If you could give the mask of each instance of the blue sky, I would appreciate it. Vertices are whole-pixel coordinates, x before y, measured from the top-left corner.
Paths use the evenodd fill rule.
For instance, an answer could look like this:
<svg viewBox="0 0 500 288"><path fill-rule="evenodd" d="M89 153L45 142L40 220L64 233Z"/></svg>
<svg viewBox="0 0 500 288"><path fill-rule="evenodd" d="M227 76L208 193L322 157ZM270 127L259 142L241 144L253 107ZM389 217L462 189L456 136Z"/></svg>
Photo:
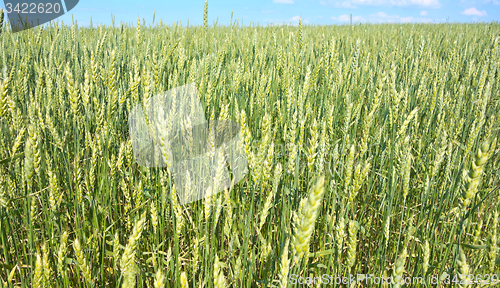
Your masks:
<svg viewBox="0 0 500 288"><path fill-rule="evenodd" d="M449 0L271 0L231 1L213 0L208 2L208 22L210 26L218 18L218 23L226 25L230 22L231 12L234 12L234 19L239 18L241 24L260 23L261 25L282 23L297 24L300 16L305 24L343 24L349 22L351 12L353 16L353 22L373 23L394 22L465 22L488 22L500 20L500 0L480 0L476 1L462 0L453 1ZM153 17L153 12L156 11L156 21L161 20L169 24L180 20L185 26L189 18L189 25L201 25L203 21L204 0L196 1L152 1L144 0L140 1L124 0L80 0L79 4L67 14L58 19L70 24L73 16L80 26L88 26L91 17L94 24L100 23L111 26L111 12L115 18L115 25L119 25L120 21L136 24L137 17L144 18L147 24L151 24Z"/></svg>

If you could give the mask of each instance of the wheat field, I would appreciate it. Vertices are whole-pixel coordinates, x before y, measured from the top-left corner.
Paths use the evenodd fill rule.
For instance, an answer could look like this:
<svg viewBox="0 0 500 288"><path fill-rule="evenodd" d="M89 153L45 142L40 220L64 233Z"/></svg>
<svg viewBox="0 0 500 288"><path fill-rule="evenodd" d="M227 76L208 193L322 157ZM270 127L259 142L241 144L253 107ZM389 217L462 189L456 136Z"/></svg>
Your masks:
<svg viewBox="0 0 500 288"><path fill-rule="evenodd" d="M45 26L13 34L5 24L0 32L0 287L320 287L316 277L368 274L372 277L437 277L439 283L327 284L331 287L394 287L481 286L499 275L499 207L500 145L498 141L500 122L500 25L496 23L458 24L371 24L335 26L288 25L264 27L252 24L246 27L231 19L231 25L208 24L205 12L205 26L166 25L159 20L147 28L140 19L137 24L81 27L54 22ZM208 121L231 120L241 125L250 174L227 190L195 202L180 206L169 169L140 167L134 159L127 117L132 108L156 94L189 83L195 83Z"/></svg>

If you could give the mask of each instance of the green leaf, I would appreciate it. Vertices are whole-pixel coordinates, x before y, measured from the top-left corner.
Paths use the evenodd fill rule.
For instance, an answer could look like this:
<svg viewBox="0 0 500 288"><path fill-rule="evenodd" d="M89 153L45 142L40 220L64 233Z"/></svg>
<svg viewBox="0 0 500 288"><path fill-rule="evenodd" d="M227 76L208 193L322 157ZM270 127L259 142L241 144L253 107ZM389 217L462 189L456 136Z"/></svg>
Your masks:
<svg viewBox="0 0 500 288"><path fill-rule="evenodd" d="M5 164L17 159L23 156L24 156L24 152L17 154L12 157L7 158L0 161L0 164Z"/></svg>
<svg viewBox="0 0 500 288"><path fill-rule="evenodd" d="M476 245L461 243L460 245L463 247L470 249L477 250L483 249L487 249L489 247L485 245ZM454 244L457 245L459 244Z"/></svg>
<svg viewBox="0 0 500 288"><path fill-rule="evenodd" d="M311 268L313 267L318 268L322 268L327 269L328 267L323 264L319 263L312 263L307 266Z"/></svg>
<svg viewBox="0 0 500 288"><path fill-rule="evenodd" d="M312 253L309 253L309 257L319 257L329 255L335 253L336 250L334 249L330 249L328 250L320 251Z"/></svg>
<svg viewBox="0 0 500 288"><path fill-rule="evenodd" d="M72 258L66 258L65 260L65 264L77 264L77 262Z"/></svg>

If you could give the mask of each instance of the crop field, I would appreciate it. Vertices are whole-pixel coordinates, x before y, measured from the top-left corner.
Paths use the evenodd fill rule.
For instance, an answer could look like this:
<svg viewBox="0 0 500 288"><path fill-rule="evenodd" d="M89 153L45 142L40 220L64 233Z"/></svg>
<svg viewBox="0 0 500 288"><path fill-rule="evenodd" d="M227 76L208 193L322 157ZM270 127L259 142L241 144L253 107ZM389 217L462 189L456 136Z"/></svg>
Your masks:
<svg viewBox="0 0 500 288"><path fill-rule="evenodd" d="M334 278L367 273L369 278L404 279L423 277L425 283L406 282L406 287L469 286L488 286L500 273L499 197L500 193L500 25L496 23L456 24L365 24L334 26L291 25L275 26L244 25L232 19L230 25L207 24L200 27L158 22L148 27L143 23L85 27L55 23L14 34L6 24L0 30L0 287L324 287L402 287L401 281L334 283ZM169 168L145 167L136 163L129 128L129 114L135 105L145 105L153 95L194 82L208 122L227 120L240 124L249 173L240 181L219 193L182 206Z"/></svg>

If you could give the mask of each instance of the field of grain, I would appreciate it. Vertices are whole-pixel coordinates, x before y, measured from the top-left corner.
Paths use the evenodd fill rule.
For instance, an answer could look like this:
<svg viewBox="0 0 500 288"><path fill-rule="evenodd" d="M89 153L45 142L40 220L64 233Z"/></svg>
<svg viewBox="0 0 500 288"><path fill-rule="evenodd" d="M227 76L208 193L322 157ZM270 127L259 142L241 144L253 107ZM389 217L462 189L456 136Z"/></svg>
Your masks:
<svg viewBox="0 0 500 288"><path fill-rule="evenodd" d="M135 27L128 25L81 27L57 23L14 34L5 25L0 32L0 287L295 287L295 281L313 281L312 277L369 274L373 277L435 276L443 284L465 287L500 274L499 242L500 145L498 141L500 122L500 25L496 23L458 24L398 24L327 26L242 26L237 20L226 26L212 25L196 26L166 25L158 21L148 28L139 19ZM160 92L195 82L208 121L230 120L241 124L250 173L228 191L181 206L168 168L146 168L135 163L127 117L133 107ZM373 285L352 282L350 287L398 287L400 283ZM436 287L428 283L406 285L414 287ZM318 278L310 287L319 287Z"/></svg>

